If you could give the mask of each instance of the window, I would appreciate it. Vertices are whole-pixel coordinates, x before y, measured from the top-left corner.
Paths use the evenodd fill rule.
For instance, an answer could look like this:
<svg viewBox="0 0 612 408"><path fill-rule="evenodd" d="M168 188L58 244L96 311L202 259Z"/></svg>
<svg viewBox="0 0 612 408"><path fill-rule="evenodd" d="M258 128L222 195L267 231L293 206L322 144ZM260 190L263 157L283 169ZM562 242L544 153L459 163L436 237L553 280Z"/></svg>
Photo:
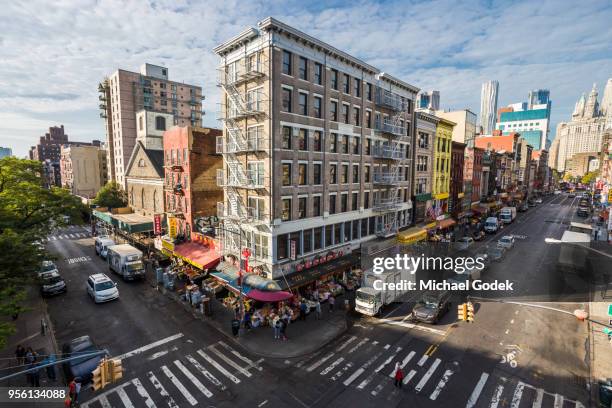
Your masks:
<svg viewBox="0 0 612 408"><path fill-rule="evenodd" d="M303 231L303 251L304 253L308 253L312 251L312 230L308 229Z"/></svg>
<svg viewBox="0 0 612 408"><path fill-rule="evenodd" d="M322 85L322 65L319 63L315 63L314 66L314 83L320 85Z"/></svg>
<svg viewBox="0 0 612 408"><path fill-rule="evenodd" d="M282 137L282 149L286 149L290 150L292 147L292 142L291 144L292 138L292 128L287 126L283 126Z"/></svg>
<svg viewBox="0 0 612 408"><path fill-rule="evenodd" d="M371 111L367 110L366 109L365 116L365 122L366 128L371 128Z"/></svg>
<svg viewBox="0 0 612 408"><path fill-rule="evenodd" d="M417 178L416 183L416 194L422 194L426 192L427 180L426 178Z"/></svg>
<svg viewBox="0 0 612 408"><path fill-rule="evenodd" d="M417 163L416 170L419 171L427 171L428 159L428 157L419 155L418 157L417 155Z"/></svg>
<svg viewBox="0 0 612 408"><path fill-rule="evenodd" d="M357 126L361 126L360 117L360 108L358 107L354 107L353 110L353 121L356 127Z"/></svg>
<svg viewBox="0 0 612 408"><path fill-rule="evenodd" d="M313 196L312 199L312 208L313 214L311 216L316 217L321 215L321 196Z"/></svg>
<svg viewBox="0 0 612 408"><path fill-rule="evenodd" d="M322 132L320 131L314 131L313 134L313 151L317 152L321 152L322 150Z"/></svg>
<svg viewBox="0 0 612 408"><path fill-rule="evenodd" d="M343 164L341 167L341 171L340 180L341 183L346 184L348 183L348 166L347 164Z"/></svg>
<svg viewBox="0 0 612 408"><path fill-rule="evenodd" d="M429 146L429 134L421 132L419 132L418 139L418 146L421 148L428 148Z"/></svg>
<svg viewBox="0 0 612 408"><path fill-rule="evenodd" d="M306 218L306 208L307 198L305 197L302 197L298 198L298 219L302 219Z"/></svg>
<svg viewBox="0 0 612 408"><path fill-rule="evenodd" d="M353 136L352 139L352 153L357 155L360 154L360 138L356 136Z"/></svg>
<svg viewBox="0 0 612 408"><path fill-rule="evenodd" d="M299 95L299 114L307 116L308 114L308 102L307 104L308 95L304 93L300 92Z"/></svg>
<svg viewBox="0 0 612 408"><path fill-rule="evenodd" d="M364 154L369 156L370 154L371 156L371 149L372 141L370 138L366 138L365 150Z"/></svg>
<svg viewBox="0 0 612 408"><path fill-rule="evenodd" d="M322 237L323 227L319 227L314 229L314 250L317 250L322 249L323 244L322 240L323 236Z"/></svg>
<svg viewBox="0 0 612 408"><path fill-rule="evenodd" d="M357 192L353 192L352 195L351 206L351 210L354 211L358 210L358 194Z"/></svg>
<svg viewBox="0 0 612 408"><path fill-rule="evenodd" d="M354 86L354 96L359 97L361 96L361 83L360 79L354 78L353 82Z"/></svg>
<svg viewBox="0 0 612 408"><path fill-rule="evenodd" d="M313 109L313 113L314 117L319 118L321 118L322 112L321 114L322 99L321 97L315 96L314 98Z"/></svg>
<svg viewBox="0 0 612 408"><path fill-rule="evenodd" d="M139 118L139 130L143 130L143 118L141 115Z"/></svg>
<svg viewBox="0 0 612 408"><path fill-rule="evenodd" d="M314 163L313 166L313 184L316 185L320 185L321 183L321 171L322 165L319 163Z"/></svg>
<svg viewBox="0 0 612 408"><path fill-rule="evenodd" d="M336 101L331 101L330 104L330 120L333 121L338 121L338 111L337 113L338 106L338 102Z"/></svg>
<svg viewBox="0 0 612 408"><path fill-rule="evenodd" d="M342 153L347 154L349 153L349 136L347 135L343 135L342 138Z"/></svg>
<svg viewBox="0 0 612 408"><path fill-rule="evenodd" d="M341 230L342 224L340 223L333 225L334 229L334 244L338 244L342 243L342 239Z"/></svg>
<svg viewBox="0 0 612 408"><path fill-rule="evenodd" d="M349 105L347 104L343 104L342 107L342 119L343 123L348 124L349 124Z"/></svg>
<svg viewBox="0 0 612 408"><path fill-rule="evenodd" d="M301 185L306 185L308 180L307 179L307 164L305 163L300 163L298 166L298 184Z"/></svg>
<svg viewBox="0 0 612 408"><path fill-rule="evenodd" d="M292 73L292 54L288 51L283 51L282 64L282 73L289 75L293 74Z"/></svg>
<svg viewBox="0 0 612 408"><path fill-rule="evenodd" d="M291 219L291 198L286 198L282 199L282 207L281 220L283 221L287 221Z"/></svg>
<svg viewBox="0 0 612 408"><path fill-rule="evenodd" d="M277 238L277 256L279 260L282 259L286 259L288 256L288 234L283 234L285 235L279 235Z"/></svg>
<svg viewBox="0 0 612 408"><path fill-rule="evenodd" d="M364 192L364 207L365 209L369 209L370 207L370 193L371 192L368 191Z"/></svg>
<svg viewBox="0 0 612 408"><path fill-rule="evenodd" d="M344 74L343 77L343 89L344 93L349 94L350 94L350 78L348 74Z"/></svg>
<svg viewBox="0 0 612 408"><path fill-rule="evenodd" d="M156 124L156 130L165 131L166 129L166 121L165 117L161 116L156 116L155 120Z"/></svg>
<svg viewBox="0 0 612 408"><path fill-rule="evenodd" d="M368 183L371 181L370 178L370 166L368 165L367 164L364 168L364 182Z"/></svg>
<svg viewBox="0 0 612 408"><path fill-rule="evenodd" d="M304 80L308 80L308 61L307 59L303 57L299 57L299 66L298 70L299 78Z"/></svg>
<svg viewBox="0 0 612 408"><path fill-rule="evenodd" d="M292 112L292 90L283 87L282 92L282 106L284 111L288 112Z"/></svg>
<svg viewBox="0 0 612 408"><path fill-rule="evenodd" d="M335 214L336 212L336 196L337 195L333 194L329 196L329 214Z"/></svg>
<svg viewBox="0 0 612 408"><path fill-rule="evenodd" d="M330 146L330 152L333 153L337 153L338 151L338 134L336 133L331 133Z"/></svg>
<svg viewBox="0 0 612 408"><path fill-rule="evenodd" d="M285 186L290 186L291 184L291 164L289 163L283 163L282 166L282 185Z"/></svg>
<svg viewBox="0 0 612 408"><path fill-rule="evenodd" d="M299 129L298 140L298 149L304 151L308 150L308 130L306 129Z"/></svg>
<svg viewBox="0 0 612 408"><path fill-rule="evenodd" d="M330 167L330 184L337 184L337 164L331 164Z"/></svg>
<svg viewBox="0 0 612 408"><path fill-rule="evenodd" d="M355 183L359 183L359 167L358 163L353 165L352 180L353 178L352 182Z"/></svg>
<svg viewBox="0 0 612 408"><path fill-rule="evenodd" d="M338 90L338 71L334 69L332 69L331 72L331 85L332 89L337 90Z"/></svg>
<svg viewBox="0 0 612 408"><path fill-rule="evenodd" d="M347 212L348 210L348 195L347 193L343 193L342 195L341 193L341 208L340 212Z"/></svg>
<svg viewBox="0 0 612 408"><path fill-rule="evenodd" d="M343 234L343 242L349 242L351 239L351 221L348 221L344 223Z"/></svg>
<svg viewBox="0 0 612 408"><path fill-rule="evenodd" d="M369 84L369 82L366 86L366 97L368 101L372 101L372 84Z"/></svg>

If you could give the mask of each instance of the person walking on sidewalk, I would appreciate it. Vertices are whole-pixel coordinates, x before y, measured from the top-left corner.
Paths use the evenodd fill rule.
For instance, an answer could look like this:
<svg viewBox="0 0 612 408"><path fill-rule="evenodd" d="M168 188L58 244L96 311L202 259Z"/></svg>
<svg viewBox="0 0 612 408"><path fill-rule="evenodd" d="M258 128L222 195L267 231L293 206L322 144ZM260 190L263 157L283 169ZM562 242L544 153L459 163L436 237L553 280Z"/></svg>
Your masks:
<svg viewBox="0 0 612 408"><path fill-rule="evenodd" d="M288 339L288 337L286 335L286 330L288 323L284 320L281 319L280 322L280 336L283 341L287 341Z"/></svg>
<svg viewBox="0 0 612 408"><path fill-rule="evenodd" d="M305 321L306 319L306 314L307 306L304 300L303 299L300 303L300 320Z"/></svg>
<svg viewBox="0 0 612 408"><path fill-rule="evenodd" d="M23 365L25 361L26 350L25 349L21 344L19 344L16 349L16 352L15 352L17 364L19 366Z"/></svg>
<svg viewBox="0 0 612 408"><path fill-rule="evenodd" d="M332 312L333 312L335 303L335 299L333 295L330 294L328 301L329 303L329 311Z"/></svg>
<svg viewBox="0 0 612 408"><path fill-rule="evenodd" d="M315 310L315 315L317 320L320 320L321 318L322 313L321 308L321 304L318 298L316 299Z"/></svg>
<svg viewBox="0 0 612 408"><path fill-rule="evenodd" d="M275 316L272 322L272 325L274 333L274 338L276 339L280 339L280 333L281 323L279 315Z"/></svg>
<svg viewBox="0 0 612 408"><path fill-rule="evenodd" d="M404 376L403 372L400 366L399 362L397 362L395 368L394 383L395 387L400 388L401 388Z"/></svg>

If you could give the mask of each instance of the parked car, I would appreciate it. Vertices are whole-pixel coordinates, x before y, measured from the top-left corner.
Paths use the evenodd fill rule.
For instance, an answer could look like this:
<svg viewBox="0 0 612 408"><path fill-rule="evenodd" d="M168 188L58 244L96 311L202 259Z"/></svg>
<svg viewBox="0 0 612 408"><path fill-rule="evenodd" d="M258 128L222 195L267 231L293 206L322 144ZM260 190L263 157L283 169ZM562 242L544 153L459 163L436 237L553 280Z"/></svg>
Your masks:
<svg viewBox="0 0 612 408"><path fill-rule="evenodd" d="M49 296L54 295L65 292L67 290L65 281L57 271L58 270L52 270L54 271L40 273L39 276L41 280L41 285L40 289L43 296Z"/></svg>
<svg viewBox="0 0 612 408"><path fill-rule="evenodd" d="M41 268L38 274L40 278L42 273L55 272L59 273L57 267L54 262L49 260L46 260L42 262Z"/></svg>
<svg viewBox="0 0 612 408"><path fill-rule="evenodd" d="M451 305L450 302L451 293L448 291L427 291L417 303L412 310L412 316L413 320L434 324L449 310Z"/></svg>
<svg viewBox="0 0 612 408"><path fill-rule="evenodd" d="M456 248L459 250L465 250L469 248L474 243L474 239L471 237L461 237L457 242Z"/></svg>
<svg viewBox="0 0 612 408"><path fill-rule="evenodd" d="M95 241L95 250L96 254L100 256L105 259L106 259L109 246L110 247L116 245L116 243L110 237L105 235L101 235L96 237L94 241Z"/></svg>
<svg viewBox="0 0 612 408"><path fill-rule="evenodd" d="M487 249L487 255L489 260L490 258L490 261L500 261L503 257L505 255L506 249L503 247L497 246L493 246Z"/></svg>
<svg viewBox="0 0 612 408"><path fill-rule="evenodd" d="M96 274L90 275L87 281L86 288L87 292L94 301L96 303L106 302L119 298L119 292L116 283L110 279L107 275L100 273Z"/></svg>
<svg viewBox="0 0 612 408"><path fill-rule="evenodd" d="M499 227L499 220L495 217L488 217L485 222L485 227L484 225L485 232L493 233L497 231Z"/></svg>
<svg viewBox="0 0 612 408"><path fill-rule="evenodd" d="M555 190L554 193L554 195L558 195L562 193L561 192L560 190Z"/></svg>
<svg viewBox="0 0 612 408"><path fill-rule="evenodd" d="M512 249L515 242L514 236L509 235L501 237L498 241L497 245L506 249Z"/></svg>
<svg viewBox="0 0 612 408"><path fill-rule="evenodd" d="M92 378L92 372L99 364L101 359L109 353L106 350L100 349L94 344L89 336L85 335L72 340L68 343L65 343L62 347L63 358L68 358L81 355L84 357L64 362L63 367L66 378L69 381L80 376L82 384L86 384L90 382ZM91 354L100 351L104 353L92 357Z"/></svg>
<svg viewBox="0 0 612 408"><path fill-rule="evenodd" d="M534 202L536 204L542 204L543 202L543 200L539 197L535 199Z"/></svg>

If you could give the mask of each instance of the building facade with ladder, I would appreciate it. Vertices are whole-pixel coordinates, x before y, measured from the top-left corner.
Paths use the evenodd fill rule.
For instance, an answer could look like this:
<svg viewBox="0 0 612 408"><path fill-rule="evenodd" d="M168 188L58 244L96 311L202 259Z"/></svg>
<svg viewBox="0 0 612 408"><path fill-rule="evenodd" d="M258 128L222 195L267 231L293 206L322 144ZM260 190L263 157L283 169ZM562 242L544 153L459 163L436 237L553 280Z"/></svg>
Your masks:
<svg viewBox="0 0 612 408"><path fill-rule="evenodd" d="M223 154L223 170L219 171L217 181L224 190L223 202L218 203L218 214L223 223L219 230L224 255L233 255L238 260L244 247L250 248L249 268L269 279L276 279L310 264L316 259L330 253L347 254L369 239L392 236L412 221L411 181L414 102L419 89L325 43L272 18L267 18L214 49L221 59L218 84L222 90L220 117L224 127L223 136L217 138L217 152Z"/></svg>

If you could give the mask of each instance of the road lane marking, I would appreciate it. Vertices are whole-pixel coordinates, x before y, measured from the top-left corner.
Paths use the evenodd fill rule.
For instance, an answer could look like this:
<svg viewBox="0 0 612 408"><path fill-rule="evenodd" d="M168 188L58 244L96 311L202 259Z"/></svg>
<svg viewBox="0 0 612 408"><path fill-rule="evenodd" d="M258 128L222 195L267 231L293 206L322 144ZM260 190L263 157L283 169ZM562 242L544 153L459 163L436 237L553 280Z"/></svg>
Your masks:
<svg viewBox="0 0 612 408"><path fill-rule="evenodd" d="M129 398L127 394L123 388L119 388L116 393L120 396L119 397L126 408L134 408L134 406Z"/></svg>
<svg viewBox="0 0 612 408"><path fill-rule="evenodd" d="M338 379L353 366L353 363L349 362L344 366L344 367L334 374L331 378L331 380L335 381Z"/></svg>
<svg viewBox="0 0 612 408"><path fill-rule="evenodd" d="M374 376L381 371L394 359L401 350L401 347L397 347L395 353L390 356L384 361L364 380L362 382L357 388L362 389L369 383L373 380ZM380 385L384 385L383 383L386 379L383 379ZM373 395L377 395L378 391L376 391ZM377 389L380 387L376 387Z"/></svg>
<svg viewBox="0 0 612 408"><path fill-rule="evenodd" d="M345 379L344 385L348 386L349 385L371 365L384 353L381 351L376 354L369 359L355 372L346 380Z"/></svg>
<svg viewBox="0 0 612 408"><path fill-rule="evenodd" d="M241 360L245 362L249 365L249 368L254 368L261 372L264 369L257 364L262 361L263 361L263 359L256 362L254 362L245 356L244 356L230 346L225 343L226 342L220 341L218 343L229 351L234 355Z"/></svg>
<svg viewBox="0 0 612 408"><path fill-rule="evenodd" d="M352 342L358 338L356 336L352 336L348 339L336 349L337 352L341 351L345 348Z"/></svg>
<svg viewBox="0 0 612 408"><path fill-rule="evenodd" d="M386 344L384 347L385 350L387 350L391 347L390 344Z"/></svg>
<svg viewBox="0 0 612 408"><path fill-rule="evenodd" d="M424 354L418 362L417 365L421 367L424 365L427 360L429 356L426 354Z"/></svg>
<svg viewBox="0 0 612 408"><path fill-rule="evenodd" d="M441 362L441 360L437 358L416 386L415 389L416 392L420 392L424 387L427 383L430 378L434 373Z"/></svg>
<svg viewBox="0 0 612 408"><path fill-rule="evenodd" d="M555 394L554 397L554 408L562 408L563 406L564 397L558 394Z"/></svg>
<svg viewBox="0 0 612 408"><path fill-rule="evenodd" d="M138 378L136 378L132 380L133 385L135 386L138 393L144 400L145 404L148 408L156 408L155 404L152 400L150 396Z"/></svg>
<svg viewBox="0 0 612 408"><path fill-rule="evenodd" d="M211 398L213 394L182 364L179 360L175 360L174 363L185 376L203 393L206 397Z"/></svg>
<svg viewBox="0 0 612 408"><path fill-rule="evenodd" d="M454 372L451 370L447 369L444 374L442 378L435 389L430 396L430 400L436 400L439 395Z"/></svg>
<svg viewBox="0 0 612 408"><path fill-rule="evenodd" d="M138 348L131 351L112 358L114 358L123 360L133 356L137 355L154 348L177 339L183 337L182 332L177 334L173 335L149 344Z"/></svg>
<svg viewBox="0 0 612 408"><path fill-rule="evenodd" d="M322 371L319 374L323 376L326 375L330 372L338 365L344 361L344 357L340 357Z"/></svg>
<svg viewBox="0 0 612 408"><path fill-rule="evenodd" d="M498 385L496 389L496 391L491 400L490 408L497 408L498 405L502 394L504 389L504 386L500 385Z"/></svg>
<svg viewBox="0 0 612 408"><path fill-rule="evenodd" d="M98 400L103 408L112 408L106 396L107 395L102 395Z"/></svg>
<svg viewBox="0 0 612 408"><path fill-rule="evenodd" d="M346 386L350 385L351 383L365 371L365 369L361 368L361 367L353 373L350 377L345 380L343 384Z"/></svg>
<svg viewBox="0 0 612 408"><path fill-rule="evenodd" d="M197 401L192 395L178 379L170 370L166 365L161 366L161 368L164 373L170 380L183 396L192 406L196 405Z"/></svg>
<svg viewBox="0 0 612 408"><path fill-rule="evenodd" d="M321 365L326 361L333 357L335 354L336 353L332 352L327 355L323 357L317 361L309 367L307 369L308 372L311 372Z"/></svg>
<svg viewBox="0 0 612 408"><path fill-rule="evenodd" d="M471 395L466 405L466 408L473 408L476 404L481 393L488 379L489 375L488 373L483 372L478 382L473 390Z"/></svg>
<svg viewBox="0 0 612 408"><path fill-rule="evenodd" d="M265 405L266 403L267 405L268 400L265 400L259 404L258 405L259 408Z"/></svg>
<svg viewBox="0 0 612 408"><path fill-rule="evenodd" d="M351 354L364 344L368 342L369 340L370 339L366 337L357 344L350 349L347 354Z"/></svg>
<svg viewBox="0 0 612 408"><path fill-rule="evenodd" d="M540 388L539 387L536 391L536 397L533 403L532 408L540 408L543 402L544 390Z"/></svg>
<svg viewBox="0 0 612 408"><path fill-rule="evenodd" d="M396 321L389 319L382 318L384 319L378 319L378 321L384 324L394 325L403 327L413 329L424 331L431 333L437 334L442 336L446 334L446 332L441 330L425 326L416 325L416 324L399 321Z"/></svg>
<svg viewBox="0 0 612 408"><path fill-rule="evenodd" d="M414 356L416 354L414 351L410 351L410 353L405 357L399 367L403 369ZM395 374L395 372L391 372L389 375L389 377L394 378Z"/></svg>
<svg viewBox="0 0 612 408"><path fill-rule="evenodd" d="M511 408L517 408L519 407L523 392L525 385L525 384L520 381L519 381L516 388L511 401Z"/></svg>
<svg viewBox="0 0 612 408"><path fill-rule="evenodd" d="M225 376L232 381L237 384L240 383L240 380L228 371L213 359L210 356L200 349L196 352L201 356L210 364Z"/></svg>
<svg viewBox="0 0 612 408"><path fill-rule="evenodd" d="M405 386L416 374L416 370L411 370L408 374L404 379L402 382Z"/></svg>
<svg viewBox="0 0 612 408"><path fill-rule="evenodd" d="M149 371L148 374L149 379L155 388L159 391L160 395L164 398L167 403L169 408L179 408L178 406L172 397L153 373L152 371Z"/></svg>
<svg viewBox="0 0 612 408"><path fill-rule="evenodd" d="M222 390L226 390L226 386L211 373L198 362L194 357L190 355L185 355L186 359L205 377L213 384L218 387Z"/></svg>
<svg viewBox="0 0 612 408"><path fill-rule="evenodd" d="M252 375L248 370L249 367L245 368L239 365L215 348L215 345L211 345L207 348L211 351L224 361L229 365L240 372L247 377L251 377Z"/></svg>

